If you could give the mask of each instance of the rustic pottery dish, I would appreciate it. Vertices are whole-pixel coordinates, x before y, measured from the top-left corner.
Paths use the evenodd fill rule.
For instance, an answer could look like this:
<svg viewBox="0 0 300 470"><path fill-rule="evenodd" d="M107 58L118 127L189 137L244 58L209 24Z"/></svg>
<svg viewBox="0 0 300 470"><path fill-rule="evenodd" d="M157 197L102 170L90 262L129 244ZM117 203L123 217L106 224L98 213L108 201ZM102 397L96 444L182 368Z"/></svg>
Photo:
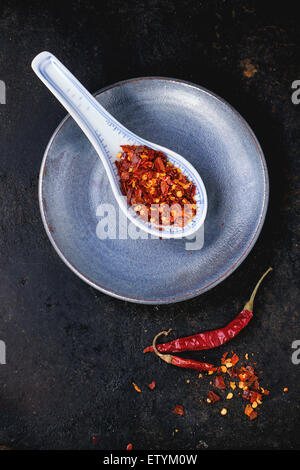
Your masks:
<svg viewBox="0 0 300 470"><path fill-rule="evenodd" d="M123 125L102 106L63 64L50 52L44 51L36 56L32 62L32 67L35 73L67 110L85 134L99 155L106 173L116 200L126 217L139 228L152 235L164 238L182 238L196 233L204 223L207 211L207 194L202 180L196 169L182 156L170 149L166 148L144 139L141 135L137 135ZM194 185L195 193L193 200L195 207L195 214L187 224L177 226L173 224L161 226L152 222L152 218L143 220L128 202L122 193L117 168L115 162L122 145L146 146L156 151L160 151L167 156L168 161L175 167Z"/></svg>
<svg viewBox="0 0 300 470"><path fill-rule="evenodd" d="M218 284L234 271L250 252L261 230L266 213L268 198L268 178L265 160L259 144L251 129L240 115L221 98L200 86L174 79L147 77L117 83L98 92L95 97L114 117L134 133L165 147L171 148L189 161L201 175L206 188L209 203L203 231L198 238L204 235L203 247L196 241L184 239L168 239L136 238L142 235L133 230L127 235L126 219L121 217L103 166L95 150L74 121L68 116L63 120L54 133L45 152L41 168L39 186L39 202L44 226L52 244L64 263L83 280L95 288L117 298L134 302L154 304L177 302L199 295ZM97 227L103 215L103 204L114 206L117 217L115 229L116 237L101 239Z"/></svg>

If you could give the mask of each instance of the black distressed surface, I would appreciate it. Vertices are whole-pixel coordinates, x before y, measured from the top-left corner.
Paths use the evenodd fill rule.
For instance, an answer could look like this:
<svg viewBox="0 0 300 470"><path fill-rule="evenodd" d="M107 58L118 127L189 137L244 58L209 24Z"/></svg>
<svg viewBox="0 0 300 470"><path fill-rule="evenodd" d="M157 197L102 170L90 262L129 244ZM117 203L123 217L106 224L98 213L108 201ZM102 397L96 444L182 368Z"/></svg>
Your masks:
<svg viewBox="0 0 300 470"><path fill-rule="evenodd" d="M7 105L0 105L0 337L7 344L7 365L0 365L0 444L14 448L55 449L124 449L130 441L136 449L295 449L300 447L299 367L291 363L291 342L300 338L299 319L299 257L297 251L297 208L296 204L300 147L299 118L300 108L291 103L291 82L299 78L299 23L293 7L280 8L268 2L212 1L111 1L16 2L2 1L0 7L0 77L7 85ZM233 275L211 291L190 301L169 306L141 306L116 300L91 289L67 269L52 249L41 223L37 198L37 183L42 154L53 131L66 113L31 71L30 62L40 50L49 50L59 57L92 92L117 81L137 76L154 75L177 77L203 85L227 99L250 123L262 145L268 164L271 188L269 211L261 236L248 258ZM259 369L263 370L263 384L272 391L260 410L258 419L252 422L243 414L244 402L237 398L227 403L227 417L220 416L221 405L210 406L199 400L207 396L208 380L199 380L196 373L173 368L142 352L157 332L170 327L180 336L225 325L241 309L258 277L270 264L275 270L262 287L255 304L256 318L231 346L238 354L253 353ZM194 356L216 362L228 347ZM185 417L171 413L177 403L184 405ZM251 78L244 75L247 62L258 70ZM142 389L142 393L135 392L131 384L133 379ZM153 379L158 383L153 392L146 387ZM96 436L100 443L93 444L92 436Z"/></svg>

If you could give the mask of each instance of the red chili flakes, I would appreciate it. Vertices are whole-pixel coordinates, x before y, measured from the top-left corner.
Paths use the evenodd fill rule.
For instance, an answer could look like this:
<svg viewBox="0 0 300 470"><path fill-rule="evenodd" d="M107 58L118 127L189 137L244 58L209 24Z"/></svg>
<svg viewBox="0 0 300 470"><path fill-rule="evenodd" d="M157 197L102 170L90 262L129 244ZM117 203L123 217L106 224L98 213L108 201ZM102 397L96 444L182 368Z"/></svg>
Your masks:
<svg viewBox="0 0 300 470"><path fill-rule="evenodd" d="M213 392L214 391L209 391L208 395L209 401L210 399L213 404L218 401L220 400L220 396Z"/></svg>
<svg viewBox="0 0 300 470"><path fill-rule="evenodd" d="M98 444L99 441L98 440L95 436L92 436L92 440L94 444Z"/></svg>
<svg viewBox="0 0 300 470"><path fill-rule="evenodd" d="M250 416L251 412L252 414L253 409L251 405L249 404L247 404L245 408L245 409L244 413L248 416Z"/></svg>
<svg viewBox="0 0 300 470"><path fill-rule="evenodd" d="M230 376L230 386L232 390L225 398L229 399L233 398L234 393L241 397L243 399L248 402L244 411L251 421L252 420L256 419L258 415L257 411L262 404L263 400L263 397L269 395L269 391L260 386L258 375L253 366L248 364L238 367L239 358L237 354L232 353L232 357L228 357L227 351L221 358L221 363L222 365L217 368L217 375L215 378L213 385L217 388L223 390L227 388L223 377L227 374ZM206 401L209 403L214 403L222 398L210 391Z"/></svg>
<svg viewBox="0 0 300 470"><path fill-rule="evenodd" d="M242 394L242 398L247 401L250 400L251 393L250 390L244 390Z"/></svg>
<svg viewBox="0 0 300 470"><path fill-rule="evenodd" d="M173 412L176 414L183 416L184 414L184 409L182 405L178 405L174 408Z"/></svg>
<svg viewBox="0 0 300 470"><path fill-rule="evenodd" d="M216 376L214 382L214 386L219 389L223 389L222 390L226 389L226 385L223 377L221 376Z"/></svg>
<svg viewBox="0 0 300 470"><path fill-rule="evenodd" d="M231 362L234 367L239 361L239 356L238 358L237 354L233 354L233 356L231 358Z"/></svg>
<svg viewBox="0 0 300 470"><path fill-rule="evenodd" d="M149 384L148 385L149 389L153 390L155 387L156 386L156 382L154 381L153 381Z"/></svg>
<svg viewBox="0 0 300 470"><path fill-rule="evenodd" d="M232 354L234 355L230 358L226 356L228 356L228 353L224 353L221 360L221 364L225 365L228 368L234 367L239 361L239 356L238 358L237 354Z"/></svg>
<svg viewBox="0 0 300 470"><path fill-rule="evenodd" d="M197 212L195 197L196 186L182 174L180 169L173 166L167 159L166 155L160 151L156 151L146 146L125 145L120 147L124 150L117 155L118 159L115 163L118 170L122 194L126 196L128 204L132 206L136 213L144 220L155 224L164 226L169 225L175 225L181 227L187 225Z"/></svg>
<svg viewBox="0 0 300 470"><path fill-rule="evenodd" d="M258 415L258 413L257 412L253 410L250 415L250 417L249 415L250 420L256 419Z"/></svg>
<svg viewBox="0 0 300 470"><path fill-rule="evenodd" d="M257 403L261 402L262 398L262 397L263 396L255 391L250 391L250 402L252 403L257 402Z"/></svg>
<svg viewBox="0 0 300 470"><path fill-rule="evenodd" d="M141 391L142 393L142 391L135 382L132 382L132 384L135 390L140 393Z"/></svg>
<svg viewBox="0 0 300 470"><path fill-rule="evenodd" d="M127 451L129 451L133 449L133 447L132 443L129 443L126 448Z"/></svg>
<svg viewBox="0 0 300 470"><path fill-rule="evenodd" d="M246 415L250 418L250 420L256 419L258 415L256 411L254 410L250 404L247 404L245 408L245 411L244 411Z"/></svg>
<svg viewBox="0 0 300 470"><path fill-rule="evenodd" d="M225 361L227 357L228 353L229 352L225 352L222 357L221 360L221 364L225 364Z"/></svg>

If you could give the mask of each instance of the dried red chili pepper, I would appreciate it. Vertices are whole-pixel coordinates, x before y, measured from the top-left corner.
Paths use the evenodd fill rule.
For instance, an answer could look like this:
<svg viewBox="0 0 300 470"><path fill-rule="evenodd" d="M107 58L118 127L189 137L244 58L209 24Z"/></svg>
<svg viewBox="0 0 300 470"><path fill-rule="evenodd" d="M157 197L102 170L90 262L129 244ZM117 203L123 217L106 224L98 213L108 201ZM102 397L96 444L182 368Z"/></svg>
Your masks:
<svg viewBox="0 0 300 470"><path fill-rule="evenodd" d="M211 364L203 362L199 362L194 360L186 359L176 356L168 354L162 354L157 350L156 346L156 342L159 336L164 335L168 335L171 330L167 331L163 331L157 334L153 341L153 350L157 356L161 358L164 361L175 366L179 367L192 369L202 371L204 370L209 371L214 371L215 367Z"/></svg>
<svg viewBox="0 0 300 470"><path fill-rule="evenodd" d="M174 225L182 227L188 223L195 216L197 209L195 198L196 187L192 182L188 181L187 177L182 174L180 169L173 166L167 159L166 155L160 151L156 151L146 146L124 145L121 152L116 156L120 159L116 161L116 165L120 179L121 191L127 197L127 201L144 221L146 220L157 225Z"/></svg>
<svg viewBox="0 0 300 470"><path fill-rule="evenodd" d="M263 275L257 283L249 300L245 305L242 311L238 314L236 318L223 328L198 334L191 336L177 339L170 342L161 344L157 346L158 351L162 353L188 351L196 351L214 348L224 344L236 336L249 322L253 316L253 305L255 296L260 285L265 276L273 269L269 268ZM145 348L144 352L153 352L153 346Z"/></svg>

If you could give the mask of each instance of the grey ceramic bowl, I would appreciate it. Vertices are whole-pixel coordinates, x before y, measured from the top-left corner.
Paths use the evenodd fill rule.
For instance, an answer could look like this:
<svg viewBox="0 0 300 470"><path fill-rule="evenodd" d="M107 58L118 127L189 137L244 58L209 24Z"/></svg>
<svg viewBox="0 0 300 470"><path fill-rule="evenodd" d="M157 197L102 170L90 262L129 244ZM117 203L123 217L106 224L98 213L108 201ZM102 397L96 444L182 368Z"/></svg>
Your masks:
<svg viewBox="0 0 300 470"><path fill-rule="evenodd" d="M96 230L99 220L97 209L100 204L113 204L118 215L118 207L111 190L102 163L86 137L71 118L67 116L55 131L45 152L40 173L39 196L42 219L50 240L60 257L71 270L90 285L101 291L118 298L134 302L152 304L178 302L198 295L212 288L232 273L250 252L261 230L266 213L268 197L268 178L265 160L259 144L253 132L239 113L218 96L199 86L174 79L146 77L124 81L101 90L96 96L103 106L122 123L131 130L149 140L170 148L182 155L194 165L203 179L208 194L208 210L204 228L204 245L201 250L187 249L186 240L132 239L99 239Z"/></svg>

